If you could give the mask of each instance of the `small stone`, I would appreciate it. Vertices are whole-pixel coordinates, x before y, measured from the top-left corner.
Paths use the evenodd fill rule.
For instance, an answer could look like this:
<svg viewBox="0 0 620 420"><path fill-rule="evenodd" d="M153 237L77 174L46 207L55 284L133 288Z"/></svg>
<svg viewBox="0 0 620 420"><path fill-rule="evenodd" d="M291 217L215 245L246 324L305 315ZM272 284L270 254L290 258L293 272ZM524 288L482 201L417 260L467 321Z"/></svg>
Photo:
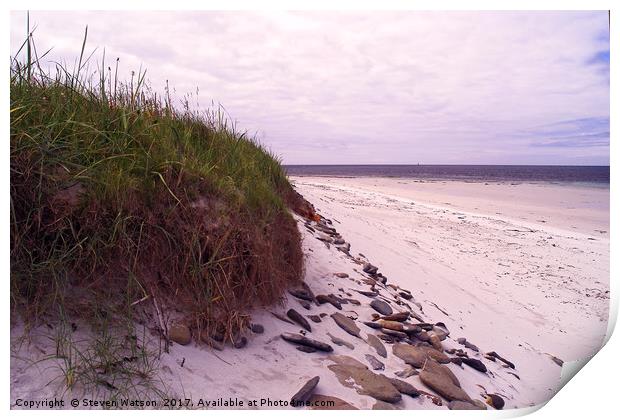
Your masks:
<svg viewBox="0 0 620 420"><path fill-rule="evenodd" d="M335 276L339 278L347 278L350 276L346 273L338 272L340 273L334 273Z"/></svg>
<svg viewBox="0 0 620 420"><path fill-rule="evenodd" d="M510 368L515 369L515 364L510 361L504 358L494 351L487 353L486 355L494 359L496 358L500 360L510 367Z"/></svg>
<svg viewBox="0 0 620 420"><path fill-rule="evenodd" d="M312 321L316 323L320 323L321 321L321 317L317 315L308 315L308 318Z"/></svg>
<svg viewBox="0 0 620 420"><path fill-rule="evenodd" d="M336 324L348 333L353 336L360 337L359 332L360 334L360 329L353 320L337 312L331 315L332 319L336 322Z"/></svg>
<svg viewBox="0 0 620 420"><path fill-rule="evenodd" d="M375 291L371 291L355 290L357 292L365 296L370 297L375 297L379 295L379 293Z"/></svg>
<svg viewBox="0 0 620 420"><path fill-rule="evenodd" d="M393 403L397 402L401 400L401 395L386 377L374 373L364 366L363 368L349 365L337 364L327 366L334 373L341 384L346 387L355 389L359 394L368 395L382 401Z"/></svg>
<svg viewBox="0 0 620 420"><path fill-rule="evenodd" d="M315 348L318 350L326 352L332 352L333 348L328 344L309 338L299 334L289 333L282 333L281 336L284 340L294 343Z"/></svg>
<svg viewBox="0 0 620 420"><path fill-rule="evenodd" d="M350 298L346 298L345 300L349 303L354 305L356 306L360 306L361 304L362 303L358 300Z"/></svg>
<svg viewBox="0 0 620 420"><path fill-rule="evenodd" d="M385 358L387 357L387 352L385 347L381 341L376 336L372 334L368 334L367 338L367 342L370 346L374 348L378 355Z"/></svg>
<svg viewBox="0 0 620 420"><path fill-rule="evenodd" d="M449 401L457 400L470 402L471 399L464 390L457 386L446 376L424 370L419 375L421 382Z"/></svg>
<svg viewBox="0 0 620 420"><path fill-rule="evenodd" d="M398 331L384 328L380 330L382 331L381 332L387 335L389 335L397 338L398 339L405 339L409 336L407 334L401 331Z"/></svg>
<svg viewBox="0 0 620 420"><path fill-rule="evenodd" d="M250 324L250 330L255 333L258 334L263 334L264 332L264 327L260 324Z"/></svg>
<svg viewBox="0 0 620 420"><path fill-rule="evenodd" d="M309 310L311 309L311 305L310 302L303 300L298 300L298 302L304 309Z"/></svg>
<svg viewBox="0 0 620 420"><path fill-rule="evenodd" d="M298 346L296 346L296 349L302 352L307 353L314 353L318 350L316 348L308 346L302 345Z"/></svg>
<svg viewBox="0 0 620 420"><path fill-rule="evenodd" d="M551 355L549 355L553 362L557 364L558 366L562 367L564 362L559 358L555 356Z"/></svg>
<svg viewBox="0 0 620 420"><path fill-rule="evenodd" d="M296 298L308 301L313 301L314 297L312 293L309 289L303 288L293 288L295 289L290 289L288 290L289 294L290 294Z"/></svg>
<svg viewBox="0 0 620 420"><path fill-rule="evenodd" d="M409 317L411 312L407 311L402 311L404 312L400 312L389 315L382 316L381 319L388 321L395 321L402 322L406 321Z"/></svg>
<svg viewBox="0 0 620 420"><path fill-rule="evenodd" d="M290 401L292 405L300 404L306 402L309 398L311 396L312 392L319 382L320 378L319 376L315 376L306 382L292 397Z"/></svg>
<svg viewBox="0 0 620 420"><path fill-rule="evenodd" d="M400 291L399 294L402 298L408 300L412 299L413 296L409 292L405 291Z"/></svg>
<svg viewBox="0 0 620 420"><path fill-rule="evenodd" d="M389 304L381 300L377 299L371 301L370 306L378 312L383 315L391 315L393 311Z"/></svg>
<svg viewBox="0 0 620 420"><path fill-rule="evenodd" d="M362 323L374 329L379 329L383 328L381 324L377 322L367 321L366 321Z"/></svg>
<svg viewBox="0 0 620 420"><path fill-rule="evenodd" d="M239 349L243 348L247 345L248 341L246 337L244 336L243 336L236 338L233 342L233 344L234 348Z"/></svg>
<svg viewBox="0 0 620 420"><path fill-rule="evenodd" d="M179 344L184 345L188 345L191 341L191 331L185 324L173 323L168 330L168 338L173 341Z"/></svg>
<svg viewBox="0 0 620 420"><path fill-rule="evenodd" d="M342 307L339 301L333 294L327 295L321 295L316 295L316 299L319 304L329 303L333 306L339 310L342 310Z"/></svg>
<svg viewBox="0 0 620 420"><path fill-rule="evenodd" d="M345 241L342 237L338 237L334 239L333 243L337 245L341 245L345 243Z"/></svg>
<svg viewBox="0 0 620 420"><path fill-rule="evenodd" d="M440 339L436 334L432 333L428 335L430 336L429 340L431 344L435 349L439 351L443 351L443 347Z"/></svg>
<svg viewBox="0 0 620 420"><path fill-rule="evenodd" d="M369 263L365 263L363 267L363 271L368 274L376 274L378 270L379 269L375 266Z"/></svg>
<svg viewBox="0 0 620 420"><path fill-rule="evenodd" d="M404 329L404 325L401 323L396 321L392 321L380 319L376 322L380 324L382 328L397 331L401 331L401 333Z"/></svg>
<svg viewBox="0 0 620 420"><path fill-rule="evenodd" d="M473 350L471 351L479 352L479 348L473 344L469 342L464 338L459 338L458 337L457 342L467 348Z"/></svg>
<svg viewBox="0 0 620 420"><path fill-rule="evenodd" d="M407 378L411 376L418 375L419 373L416 369L409 365L403 370L395 373L398 377L403 378Z"/></svg>
<svg viewBox="0 0 620 420"><path fill-rule="evenodd" d="M340 346L344 346L352 350L354 349L354 345L340 338L335 336L328 332L327 334L330 338L333 343Z"/></svg>
<svg viewBox="0 0 620 420"><path fill-rule="evenodd" d="M485 365L479 360L471 358L461 358L462 362L476 370L477 370L483 373L487 372L487 369Z"/></svg>
<svg viewBox="0 0 620 420"><path fill-rule="evenodd" d="M385 369L385 365L373 356L369 354L365 354L366 359L370 364L374 371L375 370L383 370Z"/></svg>
<svg viewBox="0 0 620 420"><path fill-rule="evenodd" d="M287 316L293 321L299 325L303 328L308 331L311 331L311 327L310 325L303 315L302 315L292 308L287 311Z"/></svg>
<svg viewBox="0 0 620 420"><path fill-rule="evenodd" d="M487 404L498 410L502 410L505 405L503 398L496 394L487 394L487 398L486 400Z"/></svg>
<svg viewBox="0 0 620 420"><path fill-rule="evenodd" d="M398 391L402 394L408 395L414 398L419 396L420 394L419 390L409 383L399 379L395 378L387 378L395 387Z"/></svg>

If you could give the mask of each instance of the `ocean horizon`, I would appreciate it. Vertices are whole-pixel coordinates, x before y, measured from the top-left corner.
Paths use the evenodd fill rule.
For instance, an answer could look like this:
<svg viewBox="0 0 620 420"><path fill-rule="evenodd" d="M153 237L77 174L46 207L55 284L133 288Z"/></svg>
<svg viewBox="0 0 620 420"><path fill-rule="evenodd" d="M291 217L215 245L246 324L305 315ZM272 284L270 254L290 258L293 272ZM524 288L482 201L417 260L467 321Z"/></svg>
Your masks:
<svg viewBox="0 0 620 420"><path fill-rule="evenodd" d="M610 166L530 165L410 165L394 164L386 165L382 164L374 165L370 164L362 165L319 165L283 165L289 176L363 177L411 178L429 181L448 180L454 180L476 182L541 182L564 183L593 184L600 186L610 185Z"/></svg>

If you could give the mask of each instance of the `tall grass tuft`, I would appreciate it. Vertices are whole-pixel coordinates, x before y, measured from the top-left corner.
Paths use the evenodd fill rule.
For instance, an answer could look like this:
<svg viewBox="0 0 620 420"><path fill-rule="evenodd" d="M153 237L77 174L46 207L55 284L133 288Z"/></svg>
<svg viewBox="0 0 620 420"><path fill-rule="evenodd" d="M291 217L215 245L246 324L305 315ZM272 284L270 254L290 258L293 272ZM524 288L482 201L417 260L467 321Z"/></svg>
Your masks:
<svg viewBox="0 0 620 420"><path fill-rule="evenodd" d="M24 43L26 59L11 58L10 80L11 307L28 319L36 321L59 312L86 319L114 318L114 313L137 314L137 307L180 312L196 338L217 335L231 338L248 324L248 310L279 301L285 288L301 279L302 267L300 236L288 208L299 203L277 158L247 134L238 132L220 110L201 113L187 106L174 107L170 96L153 93L146 84L145 71L139 71L125 84L117 79L117 68L108 67L104 58L94 76L84 70L91 57L85 57L86 33L76 69L70 71L59 63L53 71L43 71L31 34Z"/></svg>

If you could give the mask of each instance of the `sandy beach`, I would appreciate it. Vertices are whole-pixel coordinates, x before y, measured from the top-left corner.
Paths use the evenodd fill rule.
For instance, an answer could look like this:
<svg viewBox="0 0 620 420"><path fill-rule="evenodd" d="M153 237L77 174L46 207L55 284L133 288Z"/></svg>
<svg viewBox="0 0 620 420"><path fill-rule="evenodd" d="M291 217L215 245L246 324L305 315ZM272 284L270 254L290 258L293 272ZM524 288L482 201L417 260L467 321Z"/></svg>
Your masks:
<svg viewBox="0 0 620 420"><path fill-rule="evenodd" d="M298 218L305 257L305 282L314 295L335 296L338 302L306 301L288 293L281 306L259 309L252 316L252 323L261 326L249 334L247 347L215 350L202 345L172 345L170 353L163 353L157 366L159 386L171 397L208 401L216 408L281 408L302 385L316 376L321 379L313 392L313 401L336 400L343 408L381 408L426 409L446 408L449 402L421 380L418 371L403 363L394 344L371 339L370 335L388 337L364 323L377 317L370 291L397 312L403 310L434 327L430 334L440 333L442 355L467 397L492 410L484 401L488 393L502 396L506 409L533 407L547 401L561 385L562 362L581 360L597 352L606 334L609 299L609 235L608 190L543 184L496 184L449 182L416 182L412 180L371 178L293 178L296 187L315 207L350 248L348 252L320 230L325 228ZM84 389L63 390L62 361L51 357L54 351L54 335L47 327L31 332L29 340L22 341L19 323L12 330L11 398L53 398L63 391L66 398L83 395ZM423 395L392 400L379 392L382 374L411 384ZM326 353L290 343L281 334L299 334L333 347ZM380 384L369 391L350 370L349 364L360 365ZM361 268L370 261L387 279L386 286ZM311 331L286 315L292 309L304 317ZM154 349L158 346L158 334L150 333L143 342ZM348 331L335 320L339 313L354 323ZM484 372L461 362L470 358L483 363ZM493 351L509 362L488 356ZM79 340L81 328L74 335Z"/></svg>

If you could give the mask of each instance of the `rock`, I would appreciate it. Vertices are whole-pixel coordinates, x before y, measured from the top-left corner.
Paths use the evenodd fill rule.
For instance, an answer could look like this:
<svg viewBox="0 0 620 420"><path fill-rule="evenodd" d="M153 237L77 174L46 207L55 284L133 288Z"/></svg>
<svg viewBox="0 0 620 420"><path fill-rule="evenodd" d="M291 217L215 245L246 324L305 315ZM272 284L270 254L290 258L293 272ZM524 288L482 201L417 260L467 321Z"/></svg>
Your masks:
<svg viewBox="0 0 620 420"><path fill-rule="evenodd" d="M463 365L462 364L462 358L458 357L453 357L452 359L451 357L451 362L459 366Z"/></svg>
<svg viewBox="0 0 620 420"><path fill-rule="evenodd" d="M321 317L317 315L308 315L308 318L314 322L316 323L320 323L321 321Z"/></svg>
<svg viewBox="0 0 620 420"><path fill-rule="evenodd" d="M382 316L381 319L388 321L393 321L402 322L406 321L409 317L411 312L407 311L402 311L404 312L400 312L389 315Z"/></svg>
<svg viewBox="0 0 620 420"><path fill-rule="evenodd" d="M351 247L350 243L346 242L342 245L340 245L336 247L339 251L346 253L350 253L349 252L351 248Z"/></svg>
<svg viewBox="0 0 620 420"><path fill-rule="evenodd" d="M456 376L449 367L438 363L431 359L427 359L426 364L425 362L424 370L445 376L450 379L453 384L460 387L460 382Z"/></svg>
<svg viewBox="0 0 620 420"><path fill-rule="evenodd" d="M168 338L173 341L179 344L184 345L188 345L191 341L191 331L186 325L178 323L173 323L168 330Z"/></svg>
<svg viewBox="0 0 620 420"><path fill-rule="evenodd" d="M309 380L292 396L290 401L292 405L296 405L304 402L308 400L312 393L312 392L319 382L320 378L319 376L315 376Z"/></svg>
<svg viewBox="0 0 620 420"><path fill-rule="evenodd" d="M346 387L355 389L359 394L368 395L382 401L393 403L397 402L401 400L401 393L392 385L390 381L383 376L377 375L364 366L364 368L348 365L340 364L328 365L328 368L335 373L337 378L342 385Z"/></svg>
<svg viewBox="0 0 620 420"><path fill-rule="evenodd" d="M310 325L303 315L302 315L292 308L287 311L287 316L293 321L299 325L303 328L308 331L311 331L311 327Z"/></svg>
<svg viewBox="0 0 620 420"><path fill-rule="evenodd" d="M384 334L377 334L377 337L383 341L387 343L392 344L398 340L396 337L391 336Z"/></svg>
<svg viewBox="0 0 620 420"><path fill-rule="evenodd" d="M383 315L390 315L394 312L393 311L389 304L388 304L382 300L376 299L372 301L371 300L370 306L378 312Z"/></svg>
<svg viewBox="0 0 620 420"><path fill-rule="evenodd" d="M451 410L481 410L481 408L475 404L463 401L459 401L455 400L454 401L450 401L447 406Z"/></svg>
<svg viewBox="0 0 620 420"><path fill-rule="evenodd" d="M313 301L314 297L312 293L309 289L303 288L296 288L292 289L289 289L288 292L293 296L299 299L300 299L308 301Z"/></svg>
<svg viewBox="0 0 620 420"><path fill-rule="evenodd" d="M338 237L334 239L333 242L335 245L341 245L345 244L345 240L341 237Z"/></svg>
<svg viewBox="0 0 620 420"><path fill-rule="evenodd" d="M483 373L487 372L487 369L485 365L479 360L471 358L461 358L462 362L476 370L477 370Z"/></svg>
<svg viewBox="0 0 620 420"><path fill-rule="evenodd" d="M264 332L264 327L260 324L250 324L250 330L255 333L258 334L263 334Z"/></svg>
<svg viewBox="0 0 620 420"><path fill-rule="evenodd" d="M425 331L420 331L422 332L415 333L415 338L416 338L421 341L428 342L430 341L430 335Z"/></svg>
<svg viewBox="0 0 620 420"><path fill-rule="evenodd" d="M369 354L365 354L366 359L370 364L374 371L375 370L383 370L385 369L385 365L373 356Z"/></svg>
<svg viewBox="0 0 620 420"><path fill-rule="evenodd" d="M354 345L340 338L334 336L330 333L328 332L327 334L330 338L333 343L340 346L344 346L352 350L354 349Z"/></svg>
<svg viewBox="0 0 620 420"><path fill-rule="evenodd" d="M419 396L420 394L419 390L412 385L402 380L395 378L387 378L395 387L398 391L402 394L408 395L414 398Z"/></svg>
<svg viewBox="0 0 620 420"><path fill-rule="evenodd" d="M436 334L432 333L430 334L429 335L429 340L431 344L435 349L439 351L443 351L443 347L440 339Z"/></svg>
<svg viewBox="0 0 620 420"><path fill-rule="evenodd" d="M398 410L400 409L391 404L381 401L376 401L372 407L372 410Z"/></svg>
<svg viewBox="0 0 620 420"><path fill-rule="evenodd" d="M379 293L375 291L371 291L355 290L357 292L365 296L370 297L375 297L379 295Z"/></svg>
<svg viewBox="0 0 620 420"><path fill-rule="evenodd" d="M450 359L448 356L430 347L421 347L413 346L408 344L398 343L393 346L393 354L400 358L406 363L418 368L424 367L423 366L428 357L440 363L449 363Z"/></svg>
<svg viewBox="0 0 620 420"><path fill-rule="evenodd" d="M444 323L440 322L438 323L437 323L432 327L432 331L438 336L441 341L443 341L448 337L450 333Z"/></svg>
<svg viewBox="0 0 620 420"><path fill-rule="evenodd" d="M382 328L391 330L396 331L404 331L404 325L401 323L396 321L392 321L380 319L376 322L381 325Z"/></svg>
<svg viewBox="0 0 620 420"><path fill-rule="evenodd" d="M342 310L342 307L339 301L333 294L327 295L321 295L316 295L316 299L319 304L329 303L333 306L339 310Z"/></svg>
<svg viewBox="0 0 620 420"><path fill-rule="evenodd" d="M406 291L400 291L399 294L402 298L408 300L412 299L412 294Z"/></svg>
<svg viewBox="0 0 620 420"><path fill-rule="evenodd" d="M243 348L247 345L248 341L246 337L244 336L240 336L242 337L238 337L233 340L233 347L237 349Z"/></svg>
<svg viewBox="0 0 620 420"><path fill-rule="evenodd" d="M555 356L551 355L549 355L553 362L557 364L558 366L562 367L563 365L563 360Z"/></svg>
<svg viewBox="0 0 620 420"><path fill-rule="evenodd" d="M363 271L368 274L376 274L378 270L379 269L375 266L369 263L365 263L363 267Z"/></svg>
<svg viewBox="0 0 620 420"><path fill-rule="evenodd" d="M328 359L336 363L336 364L355 367L365 369L367 369L367 366L361 362L354 358L349 356L343 355L329 355Z"/></svg>
<svg viewBox="0 0 620 420"><path fill-rule="evenodd" d="M404 370L395 373L398 377L403 378L407 378L411 376L418 375L419 373L416 369L409 365L406 366Z"/></svg>
<svg viewBox="0 0 620 420"><path fill-rule="evenodd" d="M358 300L350 298L346 298L345 300L349 303L354 305L356 306L360 306L361 304L362 303Z"/></svg>
<svg viewBox="0 0 620 420"><path fill-rule="evenodd" d="M309 338L299 334L289 333L282 333L281 336L285 341L287 341L304 346L307 346L315 348L318 350L326 352L332 352L333 348L328 344Z"/></svg>
<svg viewBox="0 0 620 420"><path fill-rule="evenodd" d="M317 239L318 239L326 243L332 243L333 240L332 240L331 236L328 235L321 232L317 232Z"/></svg>
<svg viewBox="0 0 620 420"><path fill-rule="evenodd" d="M374 329L379 329L383 328L381 324L377 322L367 321L366 321L362 323Z"/></svg>
<svg viewBox="0 0 620 420"><path fill-rule="evenodd" d="M504 409L503 408L505 404L503 398L496 394L487 394L487 398L486 400L487 404L498 410Z"/></svg>
<svg viewBox="0 0 620 420"><path fill-rule="evenodd" d="M407 334L401 331L392 330L390 329L382 328L381 331L383 333L397 338L398 339L405 339L409 336Z"/></svg>
<svg viewBox="0 0 620 420"><path fill-rule="evenodd" d="M341 272L337 273L334 273L334 277L335 276L339 278L348 278L349 276L348 274Z"/></svg>
<svg viewBox="0 0 620 420"><path fill-rule="evenodd" d="M491 358L493 358L489 360L498 359L500 360L504 363L509 367L513 369L515 369L515 364L510 361L504 358L494 351L490 352L485 355L488 356Z"/></svg>
<svg viewBox="0 0 620 420"><path fill-rule="evenodd" d="M278 319L289 324L294 325L294 323L285 316L284 315L277 312L273 312L272 310L271 314Z"/></svg>
<svg viewBox="0 0 620 420"><path fill-rule="evenodd" d="M344 330L351 335L362 338L359 336L360 330L359 328L353 320L337 312L331 315L332 319L336 322L336 324Z"/></svg>
<svg viewBox="0 0 620 420"><path fill-rule="evenodd" d="M458 337L457 342L467 348L473 350L471 351L479 352L479 348L473 344L469 342L464 338L459 338Z"/></svg>
<svg viewBox="0 0 620 420"><path fill-rule="evenodd" d="M376 336L372 334L368 334L366 342L372 347L374 348L378 355L382 357L387 358L387 352L385 347L381 341Z"/></svg>
<svg viewBox="0 0 620 420"><path fill-rule="evenodd" d="M302 345L298 346L296 346L296 349L302 352L307 353L314 353L318 350L316 348L308 346Z"/></svg>
<svg viewBox="0 0 620 420"><path fill-rule="evenodd" d="M428 371L424 370L420 372L419 376L422 383L430 388L449 401L457 400L469 402L471 399L463 389L456 385L446 376Z"/></svg>
<svg viewBox="0 0 620 420"><path fill-rule="evenodd" d="M308 401L310 404L310 409L319 410L357 410L357 408L345 401L339 398L332 396L327 396L319 394L313 394Z"/></svg>
<svg viewBox="0 0 620 420"><path fill-rule="evenodd" d="M298 300L298 302L304 309L309 310L311 309L311 305L310 302L303 300Z"/></svg>

